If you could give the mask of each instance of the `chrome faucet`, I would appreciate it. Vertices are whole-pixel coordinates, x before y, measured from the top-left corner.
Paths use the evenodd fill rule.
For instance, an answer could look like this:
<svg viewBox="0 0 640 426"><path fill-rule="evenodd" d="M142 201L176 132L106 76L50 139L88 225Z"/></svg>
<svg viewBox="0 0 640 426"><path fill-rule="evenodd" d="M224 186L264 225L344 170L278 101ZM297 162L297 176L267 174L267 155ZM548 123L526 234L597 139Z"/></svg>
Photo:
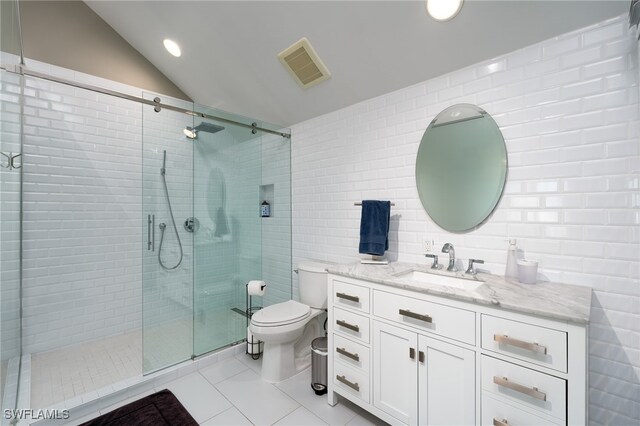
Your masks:
<svg viewBox="0 0 640 426"><path fill-rule="evenodd" d="M433 254L425 254L425 257L432 258L433 260L433 262L431 268L432 269L439 270L443 266L438 263L438 256Z"/></svg>
<svg viewBox="0 0 640 426"><path fill-rule="evenodd" d="M447 268L447 271L454 272L456 271L455 264L455 251L453 245L450 243L446 243L442 248L441 252L450 254L449 255L449 264Z"/></svg>
<svg viewBox="0 0 640 426"><path fill-rule="evenodd" d="M468 267L465 273L471 275L475 276L477 273L474 267L474 264L484 264L484 260L477 259L473 259L469 259Z"/></svg>

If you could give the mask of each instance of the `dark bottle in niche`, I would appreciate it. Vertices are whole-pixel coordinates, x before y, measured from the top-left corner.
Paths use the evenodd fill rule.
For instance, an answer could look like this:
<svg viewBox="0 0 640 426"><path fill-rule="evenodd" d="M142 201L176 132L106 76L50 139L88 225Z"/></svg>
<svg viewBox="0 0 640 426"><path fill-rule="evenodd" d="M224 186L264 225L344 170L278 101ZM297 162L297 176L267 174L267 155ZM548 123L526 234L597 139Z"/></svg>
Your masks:
<svg viewBox="0 0 640 426"><path fill-rule="evenodd" d="M260 211L261 213L261 217L270 217L270 205L266 200L262 202Z"/></svg>

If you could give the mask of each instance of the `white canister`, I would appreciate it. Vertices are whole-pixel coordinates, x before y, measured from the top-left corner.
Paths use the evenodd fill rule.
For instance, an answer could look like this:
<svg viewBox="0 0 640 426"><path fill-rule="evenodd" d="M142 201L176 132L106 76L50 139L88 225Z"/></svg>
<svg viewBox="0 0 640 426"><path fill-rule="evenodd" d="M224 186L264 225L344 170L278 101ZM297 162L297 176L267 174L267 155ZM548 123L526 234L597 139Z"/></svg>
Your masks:
<svg viewBox="0 0 640 426"><path fill-rule="evenodd" d="M518 270L518 278L521 283L528 284L535 284L537 281L537 276L538 262L534 261L524 260L517 260Z"/></svg>

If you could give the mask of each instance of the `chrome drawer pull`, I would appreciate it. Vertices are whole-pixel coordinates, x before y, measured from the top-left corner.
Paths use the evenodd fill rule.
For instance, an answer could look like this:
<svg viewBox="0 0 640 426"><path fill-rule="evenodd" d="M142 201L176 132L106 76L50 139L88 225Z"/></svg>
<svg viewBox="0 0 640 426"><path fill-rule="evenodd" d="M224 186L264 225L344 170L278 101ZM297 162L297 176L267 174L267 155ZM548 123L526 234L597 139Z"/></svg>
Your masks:
<svg viewBox="0 0 640 426"><path fill-rule="evenodd" d="M496 342L520 348L534 352L543 354L547 355L547 347L534 343L524 341L513 338L506 335L494 334L493 338Z"/></svg>
<svg viewBox="0 0 640 426"><path fill-rule="evenodd" d="M356 361L359 361L359 356L356 352L355 354L347 351L345 348L341 348L337 347L336 350L336 352L347 357Z"/></svg>
<svg viewBox="0 0 640 426"><path fill-rule="evenodd" d="M508 423L507 419L499 420L495 418L493 418L493 426L510 426L509 421Z"/></svg>
<svg viewBox="0 0 640 426"><path fill-rule="evenodd" d="M509 381L507 377L502 377L494 376L492 381L496 384L507 388L524 394L531 397L538 399L542 401L546 401L546 393L540 391L535 387L530 388L513 382Z"/></svg>
<svg viewBox="0 0 640 426"><path fill-rule="evenodd" d="M403 309L399 309L399 313L400 315L415 319L429 323L432 323L432 317L428 315L425 314L425 315L412 312L408 310Z"/></svg>
<svg viewBox="0 0 640 426"><path fill-rule="evenodd" d="M342 320L336 320L336 324L342 327L352 330L352 331L359 332L359 326L348 323Z"/></svg>
<svg viewBox="0 0 640 426"><path fill-rule="evenodd" d="M344 384L358 392L360 391L359 384L357 383L349 382L351 381L347 380L345 376L336 375L336 379L340 382Z"/></svg>
<svg viewBox="0 0 640 426"><path fill-rule="evenodd" d="M360 301L358 296L354 296L343 293L337 292L336 295L336 297L354 302L358 303Z"/></svg>

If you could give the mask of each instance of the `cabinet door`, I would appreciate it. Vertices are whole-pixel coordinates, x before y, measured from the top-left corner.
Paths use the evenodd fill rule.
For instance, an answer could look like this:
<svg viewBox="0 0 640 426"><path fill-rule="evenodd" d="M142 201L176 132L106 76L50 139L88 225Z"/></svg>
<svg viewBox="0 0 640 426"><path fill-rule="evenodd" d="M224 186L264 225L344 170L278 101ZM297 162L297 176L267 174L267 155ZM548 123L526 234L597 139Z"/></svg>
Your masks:
<svg viewBox="0 0 640 426"><path fill-rule="evenodd" d="M420 425L475 425L475 353L470 350L419 335L418 390L419 401L418 405L419 421Z"/></svg>
<svg viewBox="0 0 640 426"><path fill-rule="evenodd" d="M401 329L374 321L373 347L373 376L374 406L406 424L417 424L417 334Z"/></svg>

